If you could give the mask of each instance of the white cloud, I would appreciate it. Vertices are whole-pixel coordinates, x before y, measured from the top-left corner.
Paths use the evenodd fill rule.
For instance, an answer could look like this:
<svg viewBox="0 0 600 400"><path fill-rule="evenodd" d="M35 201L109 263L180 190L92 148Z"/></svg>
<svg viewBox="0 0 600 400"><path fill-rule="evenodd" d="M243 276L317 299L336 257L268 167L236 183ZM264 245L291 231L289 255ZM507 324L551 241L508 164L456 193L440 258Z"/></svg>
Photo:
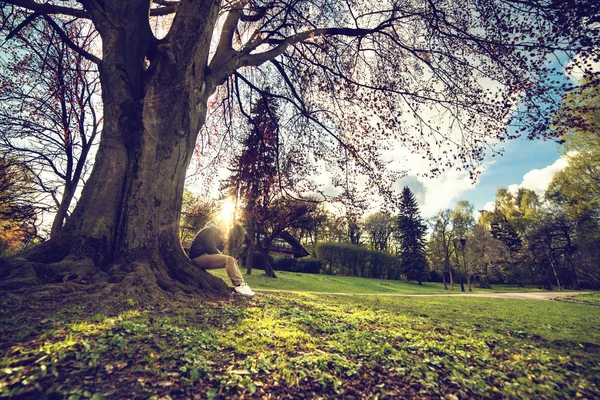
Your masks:
<svg viewBox="0 0 600 400"><path fill-rule="evenodd" d="M565 75L569 78L573 78L579 82L584 76L584 72L578 65L586 64L588 71L595 72L600 72L600 62L594 59L590 59L591 57L584 59L579 56L573 60L569 60L564 70ZM570 74L566 71L571 69Z"/></svg>
<svg viewBox="0 0 600 400"><path fill-rule="evenodd" d="M562 156L552 164L541 169L533 169L523 175L522 182L519 184L513 184L508 187L509 191L515 193L520 188L525 188L530 189L541 195L544 193L555 174L560 171L568 165L568 156Z"/></svg>
<svg viewBox="0 0 600 400"><path fill-rule="evenodd" d="M495 202L493 201L489 201L491 202L488 202L484 205L483 210L489 211L493 211L495 207Z"/></svg>
<svg viewBox="0 0 600 400"><path fill-rule="evenodd" d="M453 170L444 172L441 176L436 178L423 180L426 191L425 201L422 206L422 212L425 217L431 217L440 210L447 208L452 208L454 202L463 196L465 192L472 190L475 186L467 173Z"/></svg>
<svg viewBox="0 0 600 400"><path fill-rule="evenodd" d="M474 184L470 178L468 173L449 169L436 178L426 178L414 175L410 175L398 181L394 188L399 194L404 186L408 186L415 195L420 207L421 215L425 218L431 217L441 210L448 208L452 208L457 200L464 198L464 193L474 189L478 182Z"/></svg>

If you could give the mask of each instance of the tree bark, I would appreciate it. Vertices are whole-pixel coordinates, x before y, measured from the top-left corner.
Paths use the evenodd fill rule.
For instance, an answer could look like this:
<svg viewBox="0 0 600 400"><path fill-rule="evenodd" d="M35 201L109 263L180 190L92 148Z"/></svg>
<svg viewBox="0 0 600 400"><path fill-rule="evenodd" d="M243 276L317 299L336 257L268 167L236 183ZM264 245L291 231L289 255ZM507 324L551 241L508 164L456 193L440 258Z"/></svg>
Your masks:
<svg viewBox="0 0 600 400"><path fill-rule="evenodd" d="M263 265L266 277L276 278L276 275L270 261L269 252L272 242L272 238L268 238L263 242L258 242L259 247L260 251L263 261Z"/></svg>
<svg viewBox="0 0 600 400"><path fill-rule="evenodd" d="M446 273L444 269L442 271L442 276L444 288L446 290L448 290L448 287L446 279Z"/></svg>
<svg viewBox="0 0 600 400"><path fill-rule="evenodd" d="M74 195L73 185L67 182L64 186L63 192L60 204L52 223L50 236L54 237L62 228L68 213L69 208Z"/></svg>

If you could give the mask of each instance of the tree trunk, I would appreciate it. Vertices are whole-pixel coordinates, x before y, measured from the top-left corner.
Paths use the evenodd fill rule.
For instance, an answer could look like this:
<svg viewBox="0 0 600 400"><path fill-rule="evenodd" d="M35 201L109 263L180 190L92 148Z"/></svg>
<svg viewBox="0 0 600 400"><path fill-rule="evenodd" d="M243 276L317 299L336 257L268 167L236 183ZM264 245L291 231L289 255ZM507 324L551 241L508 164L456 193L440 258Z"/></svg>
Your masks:
<svg viewBox="0 0 600 400"><path fill-rule="evenodd" d="M451 265L449 250L446 246L444 250L445 251L444 258L445 266L448 272L450 285L450 289L454 291L454 283ZM444 289L447 289L446 285Z"/></svg>
<svg viewBox="0 0 600 400"><path fill-rule="evenodd" d="M64 223L67 216L69 207L74 196L74 191L72 185L67 182L64 186L63 192L59 207L55 216L52 223L50 236L53 237L62 229Z"/></svg>
<svg viewBox="0 0 600 400"><path fill-rule="evenodd" d="M81 152L74 167L72 165L74 160L71 149L67 154L69 161L69 166L67 170L65 183L62 196L59 207L52 223L50 236L54 238L62 228L68 215L68 212L77 189L81 180L84 169L88 159L89 152L97 135L97 127L94 125L93 130L88 140L82 140L82 147Z"/></svg>
<svg viewBox="0 0 600 400"><path fill-rule="evenodd" d="M467 279L468 291L471 292L472 292L471 277L470 271L466 271Z"/></svg>
<svg viewBox="0 0 600 400"><path fill-rule="evenodd" d="M444 267L442 270L442 274L444 289L447 290L448 290L448 287L446 279L446 272Z"/></svg>
<svg viewBox="0 0 600 400"><path fill-rule="evenodd" d="M567 232L565 235L567 240L567 244L565 254L565 263L567 266L567 270L570 271L571 277L571 285L574 290L579 290L580 288L578 281L577 273L575 265L573 262L573 255L576 250L572 244L570 235Z"/></svg>
<svg viewBox="0 0 600 400"><path fill-rule="evenodd" d="M265 241L261 243L262 242L258 242L260 251L263 261L265 274L267 277L276 278L276 275L270 261L269 252L272 243L272 239L265 239Z"/></svg>
<svg viewBox="0 0 600 400"><path fill-rule="evenodd" d="M249 228L248 234L249 240L247 250L245 266L246 266L246 273L247 275L251 275L253 260L254 253L256 240L256 236L255 232L253 228Z"/></svg>
<svg viewBox="0 0 600 400"><path fill-rule="evenodd" d="M143 71L144 57L147 51L150 33L146 16L134 7L148 7L143 0L136 4L113 3L111 7L123 7L131 9L106 10L107 15L114 17L103 33L103 62L100 69L104 110L104 127L94 167L76 208L62 230L49 241L19 256L0 261L0 289L20 289L30 292L32 286L47 285L38 291L48 294L75 290L78 286L87 290L102 289L103 293L121 290L151 297L160 295L161 289L171 291L224 293L229 290L223 281L194 266L183 252L178 233L186 168L192 156L198 131L205 121L207 99L214 89L206 88L203 68L177 64L170 44L157 49L158 64L153 71Z"/></svg>
<svg viewBox="0 0 600 400"><path fill-rule="evenodd" d="M491 287L489 279L489 267L487 263L484 263L484 279L483 288L490 289Z"/></svg>
<svg viewBox="0 0 600 400"><path fill-rule="evenodd" d="M463 280L463 276L460 265L460 261L457 250L456 252L455 250L455 255L458 274L460 287L461 288L461 292L465 292Z"/></svg>
<svg viewBox="0 0 600 400"><path fill-rule="evenodd" d="M558 287L558 290L561 291L562 289L559 277L556 269L553 255L551 245L550 243L546 243L548 250L548 254L551 267L554 276Z"/></svg>

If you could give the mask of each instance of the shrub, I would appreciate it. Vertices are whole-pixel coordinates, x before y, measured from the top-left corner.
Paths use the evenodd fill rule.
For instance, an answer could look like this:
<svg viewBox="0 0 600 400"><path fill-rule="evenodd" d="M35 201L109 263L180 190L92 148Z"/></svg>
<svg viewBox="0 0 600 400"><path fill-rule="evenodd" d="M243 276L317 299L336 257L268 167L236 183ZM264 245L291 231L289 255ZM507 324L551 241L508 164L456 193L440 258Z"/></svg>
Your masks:
<svg viewBox="0 0 600 400"><path fill-rule="evenodd" d="M298 264L298 260L293 258L282 258L277 260L273 266L275 270L294 272L297 272Z"/></svg>
<svg viewBox="0 0 600 400"><path fill-rule="evenodd" d="M294 258L282 258L276 260L274 265L274 269L276 270L292 272L308 273L317 274L321 272L322 263L319 260L310 258L292 259Z"/></svg>
<svg viewBox="0 0 600 400"><path fill-rule="evenodd" d="M322 243L317 246L317 257L323 264L321 269L321 273L330 274L346 275L375 278L400 279L400 260L390 254L383 252L369 250L363 247L355 245L338 243Z"/></svg>
<svg viewBox="0 0 600 400"><path fill-rule="evenodd" d="M317 259L311 258L302 258L298 260L298 272L308 273L313 274L320 274L322 267L322 262Z"/></svg>
<svg viewBox="0 0 600 400"><path fill-rule="evenodd" d="M254 252L253 257L252 265L252 269L263 270L264 270L264 268L265 262L264 257L261 253L257 252ZM274 259L271 255L269 255L270 264L274 267L276 263ZM245 264L246 258L244 255L241 259L243 267L245 268L246 266Z"/></svg>

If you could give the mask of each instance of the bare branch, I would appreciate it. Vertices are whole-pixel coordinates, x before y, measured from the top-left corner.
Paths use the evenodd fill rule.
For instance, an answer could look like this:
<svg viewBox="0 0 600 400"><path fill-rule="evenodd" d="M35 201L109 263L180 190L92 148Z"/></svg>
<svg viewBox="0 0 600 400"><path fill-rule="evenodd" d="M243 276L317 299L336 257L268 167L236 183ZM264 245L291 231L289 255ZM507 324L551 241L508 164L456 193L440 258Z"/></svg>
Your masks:
<svg viewBox="0 0 600 400"><path fill-rule="evenodd" d="M10 40L11 39L15 36L24 28L29 24L35 20L40 14L36 12L35 12L31 14L26 18L16 27L6 36L6 41Z"/></svg>
<svg viewBox="0 0 600 400"><path fill-rule="evenodd" d="M98 65L101 65L102 61L101 59L91 54L85 50L81 47L75 44L61 28L53 19L45 15L44 18L57 33L66 45L74 51L83 57L93 62Z"/></svg>
<svg viewBox="0 0 600 400"><path fill-rule="evenodd" d="M179 8L179 2L175 2L177 3L172 5L161 7L155 8L151 8L150 11L150 16L164 16L177 13L177 12Z"/></svg>
<svg viewBox="0 0 600 400"><path fill-rule="evenodd" d="M42 15L68 15L80 18L84 18L86 19L90 18L87 12L83 9L77 9L69 7L65 7L46 3L41 4L36 2L32 0L4 0L3 3L9 4L27 9L35 12Z"/></svg>

